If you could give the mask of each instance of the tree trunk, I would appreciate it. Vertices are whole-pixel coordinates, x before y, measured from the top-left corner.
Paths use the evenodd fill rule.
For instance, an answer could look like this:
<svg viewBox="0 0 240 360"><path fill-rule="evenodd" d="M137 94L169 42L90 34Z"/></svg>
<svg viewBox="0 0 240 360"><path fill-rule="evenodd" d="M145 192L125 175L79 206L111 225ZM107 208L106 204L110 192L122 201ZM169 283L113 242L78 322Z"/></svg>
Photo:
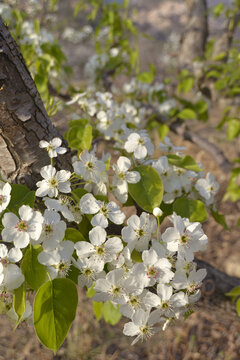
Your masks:
<svg viewBox="0 0 240 360"><path fill-rule="evenodd" d="M35 85L27 68L20 52L15 42L0 17L0 169L6 176L10 182L16 182L21 183L33 188L39 176L39 171L41 167L49 163L47 152L39 148L39 141L43 139L49 140L56 136L61 137L56 129L52 124L47 114ZM64 160L58 160L59 167L64 166L69 169L69 164Z"/></svg>
<svg viewBox="0 0 240 360"><path fill-rule="evenodd" d="M208 35L208 28L207 5L206 0L185 0L188 10L188 20L189 18L188 26L183 36L182 43L179 56L179 62L180 68L187 67L192 68L192 64L195 59L204 55L205 46Z"/></svg>

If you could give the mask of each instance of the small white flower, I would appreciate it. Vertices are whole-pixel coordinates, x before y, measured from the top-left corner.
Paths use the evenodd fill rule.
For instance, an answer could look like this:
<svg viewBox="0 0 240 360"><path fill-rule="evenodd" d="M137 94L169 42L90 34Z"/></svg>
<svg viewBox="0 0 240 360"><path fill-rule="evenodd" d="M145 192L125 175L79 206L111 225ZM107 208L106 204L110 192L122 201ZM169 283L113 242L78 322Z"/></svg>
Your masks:
<svg viewBox="0 0 240 360"><path fill-rule="evenodd" d="M48 152L48 154L50 158L57 157L58 154L62 154L66 153L67 149L63 147L61 147L62 141L60 138L56 137L54 138L48 142L44 140L41 140L39 144L40 148L45 148Z"/></svg>
<svg viewBox="0 0 240 360"><path fill-rule="evenodd" d="M95 284L94 289L97 293L94 295L93 299L96 301L105 301L103 302L110 300L115 303L119 304L123 304L126 303L125 296L125 292L123 287L124 277L123 279L124 270L122 269L117 269L110 271L106 276L106 278L98 279Z"/></svg>
<svg viewBox="0 0 240 360"><path fill-rule="evenodd" d="M98 183L101 179L101 173L105 171L106 170L106 166L102 160L98 160L94 154L87 152L89 151L85 151L81 153L79 157L79 161L74 160L73 165L74 170L77 175L81 175L84 180L88 181L92 181L96 183Z"/></svg>
<svg viewBox="0 0 240 360"><path fill-rule="evenodd" d="M214 196L217 192L219 188L219 184L215 180L214 175L210 173L208 173L206 177L206 179L199 179L196 184L195 187L199 192L202 197L207 200L207 203L208 205L212 203L214 199Z"/></svg>
<svg viewBox="0 0 240 360"><path fill-rule="evenodd" d="M66 224L65 222L61 220L60 216L56 211L52 210L45 210L44 215L44 219L42 232L40 237L38 241L38 243L42 243L43 248L46 250L50 250L56 248L56 247L62 240L64 236L66 228Z"/></svg>
<svg viewBox="0 0 240 360"><path fill-rule="evenodd" d="M57 172L56 173L56 169L50 165L47 165L42 168L40 172L41 176L45 179L41 181L39 181L35 184L39 187L38 188L36 192L36 196L43 197L47 195L51 197L55 197L58 195L58 191L65 193L67 193L71 192L71 188L69 179L71 175L71 171L61 170Z"/></svg>
<svg viewBox="0 0 240 360"><path fill-rule="evenodd" d="M154 147L150 139L145 131L143 131L139 134L135 132L129 135L125 144L124 147L125 150L130 153L134 152L134 156L137 160L141 160L143 159L148 155L152 155L154 151Z"/></svg>
<svg viewBox="0 0 240 360"><path fill-rule="evenodd" d="M117 237L112 237L106 241L107 234L105 230L99 226L94 227L89 233L89 238L90 242L80 241L75 244L75 248L78 256L80 259L88 257L92 257L101 264L103 271L104 264L113 260L120 251L121 253L123 246L121 239Z"/></svg>
<svg viewBox="0 0 240 360"><path fill-rule="evenodd" d="M25 248L29 243L31 239L34 244L38 240L41 234L42 229L43 217L39 211L35 211L28 206L24 205L19 208L20 219L13 213L5 213L5 214L2 220L2 223L4 227L2 234L3 241L10 242L14 243L15 247L20 248Z"/></svg>
<svg viewBox="0 0 240 360"><path fill-rule="evenodd" d="M157 332L157 328L154 328L153 325L161 321L160 317L155 315L156 313L154 312L150 314L149 315L149 311L145 311L142 309L137 309L132 318L132 322L129 322L124 325L124 328L123 333L128 336L137 336L133 342L132 343L133 346L136 343L141 339L142 340L150 338L153 334Z"/></svg>
<svg viewBox="0 0 240 360"><path fill-rule="evenodd" d="M11 196L10 195L11 191L11 187L9 183L5 183L1 181L0 182L0 213L6 209L10 201Z"/></svg>
<svg viewBox="0 0 240 360"><path fill-rule="evenodd" d="M116 164L113 165L114 175L112 184L113 188L113 192L117 199L123 203L127 202L128 194L128 183L132 183L132 184L136 183L140 181L140 174L136 171L128 171L131 166L131 161L127 158L123 156L120 156Z"/></svg>
<svg viewBox="0 0 240 360"><path fill-rule="evenodd" d="M92 194L88 193L83 196L80 200L80 207L83 214L97 214L92 218L91 223L94 226L100 226L104 228L108 227L108 219L114 223L119 225L122 224L125 218L125 214L121 211L119 206L114 202L110 202L106 204L100 200L96 200Z"/></svg>

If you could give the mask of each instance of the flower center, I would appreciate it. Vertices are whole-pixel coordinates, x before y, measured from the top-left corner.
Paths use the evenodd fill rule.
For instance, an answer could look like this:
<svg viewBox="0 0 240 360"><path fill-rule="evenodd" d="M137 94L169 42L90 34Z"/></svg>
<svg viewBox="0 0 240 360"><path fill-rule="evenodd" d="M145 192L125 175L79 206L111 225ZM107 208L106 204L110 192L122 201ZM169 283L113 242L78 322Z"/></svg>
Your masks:
<svg viewBox="0 0 240 360"><path fill-rule="evenodd" d="M144 143L144 141L141 137L138 141L139 146L140 145L143 145Z"/></svg>
<svg viewBox="0 0 240 360"><path fill-rule="evenodd" d="M84 269L84 275L88 277L91 276L92 272L92 270L88 268Z"/></svg>
<svg viewBox="0 0 240 360"><path fill-rule="evenodd" d="M120 287L116 287L112 286L112 291L113 295L118 295L120 293L121 289Z"/></svg>
<svg viewBox="0 0 240 360"><path fill-rule="evenodd" d="M105 205L103 206L102 207L100 211L103 215L107 216L108 212L108 210L106 206Z"/></svg>
<svg viewBox="0 0 240 360"><path fill-rule="evenodd" d="M47 234L51 233L52 231L53 233L53 228L50 224L46 224L44 227L44 232Z"/></svg>
<svg viewBox="0 0 240 360"><path fill-rule="evenodd" d="M55 176L54 178L53 178L49 180L49 184L51 188L53 187L57 187L58 183L57 179L56 178Z"/></svg>
<svg viewBox="0 0 240 360"><path fill-rule="evenodd" d="M153 266L149 267L148 266L147 275L150 279L151 278L156 278L158 276L158 272L156 268Z"/></svg>
<svg viewBox="0 0 240 360"><path fill-rule="evenodd" d="M1 195L0 196L0 205L2 205L6 197L7 196Z"/></svg>
<svg viewBox="0 0 240 360"><path fill-rule="evenodd" d="M145 235L145 233L143 229L139 229L135 230L135 231L138 237L141 237Z"/></svg>
<svg viewBox="0 0 240 360"><path fill-rule="evenodd" d="M95 168L94 167L93 163L90 161L86 163L86 168L91 169Z"/></svg>
<svg viewBox="0 0 240 360"><path fill-rule="evenodd" d="M105 251L103 246L99 246L101 247L96 247L96 253L101 256L103 255Z"/></svg>
<svg viewBox="0 0 240 360"><path fill-rule="evenodd" d="M27 223L25 222L27 221L21 220L20 219L16 226L17 230L21 232L23 231L27 231L28 227Z"/></svg>
<svg viewBox="0 0 240 360"><path fill-rule="evenodd" d="M189 238L187 235L182 235L181 239L181 243L184 244L186 244L188 242Z"/></svg>

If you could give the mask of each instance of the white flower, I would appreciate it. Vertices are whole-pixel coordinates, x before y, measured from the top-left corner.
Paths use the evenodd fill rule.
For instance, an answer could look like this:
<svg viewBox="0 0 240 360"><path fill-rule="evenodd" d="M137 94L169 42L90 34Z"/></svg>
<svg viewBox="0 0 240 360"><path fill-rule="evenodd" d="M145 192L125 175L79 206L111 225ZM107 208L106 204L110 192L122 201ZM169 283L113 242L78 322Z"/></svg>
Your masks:
<svg viewBox="0 0 240 360"><path fill-rule="evenodd" d="M157 295L151 292L147 293L144 299L144 303L148 306L160 309L160 314L163 314L168 317L173 317L175 313L176 308L183 307L188 303L188 299L187 295L183 292L181 291L177 293L173 294L173 290L172 286L165 284L158 284L157 287Z"/></svg>
<svg viewBox="0 0 240 360"><path fill-rule="evenodd" d="M71 171L61 170L57 172L56 173L56 169L50 165L47 165L42 168L40 172L41 176L45 179L41 181L39 181L35 184L39 187L36 192L36 196L43 197L47 195L51 197L55 197L58 195L58 191L65 193L67 193L71 192L71 188L69 179L71 175Z"/></svg>
<svg viewBox="0 0 240 360"><path fill-rule="evenodd" d="M86 151L85 151L81 153L79 157L79 161L75 161L73 162L73 166L74 170L77 175L81 175L84 180L88 181L92 181L96 183L98 183L101 179L101 173L105 171L106 170L106 166L103 161L97 159L95 155Z"/></svg>
<svg viewBox="0 0 240 360"><path fill-rule="evenodd" d="M127 158L123 156L120 156L116 164L113 165L114 175L112 184L113 186L113 190L114 194L118 200L124 203L127 201L128 195L128 183L132 183L133 184L139 182L140 178L140 174L138 172L134 171L128 171L131 166L131 161Z"/></svg>
<svg viewBox="0 0 240 360"><path fill-rule="evenodd" d="M172 286L176 289L178 290L183 289L187 289L187 290L189 294L193 294L198 291L198 290L202 284L202 280L206 277L207 273L206 269L200 269L196 271L195 269L191 271L190 270L188 276L184 270L177 270L172 281Z"/></svg>
<svg viewBox="0 0 240 360"><path fill-rule="evenodd" d="M108 227L108 219L114 223L119 225L122 224L125 218L125 214L121 211L118 205L114 202L110 202L106 204L100 200L96 200L92 194L88 193L88 194L83 195L81 199L80 200L80 207L83 214L97 214L92 218L91 223L94 226L100 226L104 228Z"/></svg>
<svg viewBox="0 0 240 360"><path fill-rule="evenodd" d="M0 244L0 287L3 289L7 289L5 290L10 291L17 288L21 285L24 280L24 277L21 270L17 265L11 263L15 263L21 260L22 256L22 253L20 249L14 248L13 248L8 251L7 247L3 244Z"/></svg>
<svg viewBox="0 0 240 360"><path fill-rule="evenodd" d="M6 209L10 201L11 196L10 195L11 191L11 187L9 183L5 183L1 181L0 182L0 213Z"/></svg>
<svg viewBox="0 0 240 360"><path fill-rule="evenodd" d="M127 226L122 229L122 233L123 241L127 243L131 251L135 248L138 251L142 251L148 249L149 242L153 234L157 229L157 223L155 218L150 219L149 214L143 212L139 217L136 215L132 215L127 221L128 226Z"/></svg>
<svg viewBox="0 0 240 360"><path fill-rule="evenodd" d="M153 214L155 217L159 217L162 216L163 212L159 207L155 207L153 210Z"/></svg>
<svg viewBox="0 0 240 360"><path fill-rule="evenodd" d="M60 216L56 211L52 210L45 210L44 215L44 219L42 232L40 237L38 241L38 243L42 243L42 245L45 250L49 250L54 249L63 238L65 233L66 227L66 222L62 221Z"/></svg>
<svg viewBox="0 0 240 360"><path fill-rule="evenodd" d="M139 160L143 159L148 155L152 155L154 151L154 147L150 139L145 131L141 131L143 132L139 134L135 132L130 134L124 146L124 148L127 152L131 153L133 152L134 153L134 157Z"/></svg>
<svg viewBox="0 0 240 360"><path fill-rule="evenodd" d="M78 256L80 259L88 257L92 257L101 264L102 268L100 269L103 270L104 264L113 260L120 251L121 253L123 246L121 239L117 237L112 237L106 241L107 234L105 230L99 226L94 227L89 233L89 238L90 242L80 241L75 244L75 248Z"/></svg>
<svg viewBox="0 0 240 360"><path fill-rule="evenodd" d="M5 213L5 214L2 220L2 223L4 227L2 234L3 241L10 242L14 242L15 247L20 248L25 248L29 243L31 239L33 244L39 239L42 229L43 218L40 212L34 210L28 206L22 205L19 209L20 220L16 215L12 213Z"/></svg>
<svg viewBox="0 0 240 360"><path fill-rule="evenodd" d="M199 179L196 184L195 187L199 192L202 197L207 200L207 203L208 205L212 203L214 199L214 196L217 192L219 188L219 184L215 180L214 175L210 173L208 173L206 177L206 179Z"/></svg>
<svg viewBox="0 0 240 360"><path fill-rule="evenodd" d="M58 154L62 154L66 153L67 149L63 147L61 147L62 141L60 138L56 137L54 138L48 142L44 140L41 140L39 144L40 148L45 148L48 152L48 154L50 158L57 157Z"/></svg>
<svg viewBox="0 0 240 360"><path fill-rule="evenodd" d="M141 282L143 287L153 286L156 282L163 283L168 283L173 278L174 274L171 270L171 263L165 258L159 258L155 250L153 249L143 251L142 256L143 263L139 263L134 265L131 272L134 277L135 275L137 280Z"/></svg>
<svg viewBox="0 0 240 360"><path fill-rule="evenodd" d="M46 207L53 210L60 211L65 218L70 222L75 220L75 218L70 210L71 208L70 202L68 197L64 195L60 195L58 199L53 199L47 198L47 197L43 199Z"/></svg>
<svg viewBox="0 0 240 360"><path fill-rule="evenodd" d="M162 239L166 244L168 250L173 251L178 251L179 256L182 257L188 261L192 261L194 257L193 253L204 249L207 243L207 236L205 235L199 222L190 223L188 219L182 218L174 213L172 217L174 226L175 227L168 228L162 235Z"/></svg>
<svg viewBox="0 0 240 360"><path fill-rule="evenodd" d="M132 341L132 346L140 340L147 339L157 332L157 329L152 326L161 320L158 315L157 317L154 312L150 314L149 315L149 311L145 311L142 309L137 309L132 318L132 322L129 322L124 325L124 328L123 333L128 336L137 336L133 342Z"/></svg>
<svg viewBox="0 0 240 360"><path fill-rule="evenodd" d="M119 304L123 304L126 303L125 296L125 292L123 287L124 277L123 279L124 270L122 269L117 269L110 271L106 276L106 278L98 279L95 284L94 289L97 293L94 295L93 300L98 301L105 301L103 302L110 300L115 303Z"/></svg>
<svg viewBox="0 0 240 360"><path fill-rule="evenodd" d="M78 285L82 287L87 286L88 288L92 286L95 281L99 278L103 278L107 274L103 270L102 263L98 261L93 257L89 258L78 258L78 260L77 261L73 260L74 266L79 269L81 273L78 277Z"/></svg>
<svg viewBox="0 0 240 360"><path fill-rule="evenodd" d="M48 270L52 279L58 277L65 277L67 274L71 264L71 260L74 249L74 243L71 241L66 240L59 243L57 247L53 250L48 251L46 250L42 251L38 256L38 261L42 264L46 266L48 266Z"/></svg>

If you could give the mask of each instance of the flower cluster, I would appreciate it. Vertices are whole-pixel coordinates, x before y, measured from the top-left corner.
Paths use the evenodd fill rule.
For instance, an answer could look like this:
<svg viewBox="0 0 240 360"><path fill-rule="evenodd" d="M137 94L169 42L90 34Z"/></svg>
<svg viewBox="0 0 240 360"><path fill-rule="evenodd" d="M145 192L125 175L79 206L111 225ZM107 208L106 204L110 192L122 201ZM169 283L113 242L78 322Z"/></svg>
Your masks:
<svg viewBox="0 0 240 360"><path fill-rule="evenodd" d="M205 268L198 270L194 261L194 253L205 249L208 240L199 222L192 222L188 219L180 216L173 210L169 220L173 223L161 235L160 224L164 218L164 212L158 207L149 212L144 211L139 215L133 214L127 218L124 212L125 204L129 199L130 190L135 188L145 181L142 169L148 169L163 186L163 203L170 204L182 196L192 199L200 199L207 206L211 205L218 186L211 174L204 178L202 168L197 172L171 163L172 153L179 162L185 157L178 152L184 149L173 145L168 137L158 146L163 155L153 160L154 146L146 131L128 129L127 135L122 135L122 154L114 162L108 154L99 159L95 148L90 152L86 150L72 158L74 172L63 170L57 171L53 164L54 158L66 152L65 148L61 147L61 140L56 138L49 142L41 140L40 147L48 153L52 165L43 166L40 173L43 179L37 182L36 196L41 200L45 209L43 213L27 205L21 205L16 213L7 211L7 207L10 202L11 185L1 180L0 199L0 209L3 214L2 221L3 229L1 233L3 241L10 245L10 250L3 244L0 249L0 297L10 318L14 318L13 293L25 280L21 265L24 260L22 249L38 248L37 262L46 268L46 272L51 279L70 276L70 269L75 268L78 274L77 281L79 286L89 288L93 287L95 292L94 301L109 301L130 321L125 324L123 331L125 335L136 336L133 345L140 339L147 338L160 329L165 329L168 323L177 318L192 311L194 303L200 298L200 286L206 274ZM103 107L109 108L113 101L111 95L98 93L98 97ZM28 301L23 319L31 317L31 307ZM73 226L77 236L73 242L71 235ZM83 232L83 223L89 227L87 231Z"/></svg>

